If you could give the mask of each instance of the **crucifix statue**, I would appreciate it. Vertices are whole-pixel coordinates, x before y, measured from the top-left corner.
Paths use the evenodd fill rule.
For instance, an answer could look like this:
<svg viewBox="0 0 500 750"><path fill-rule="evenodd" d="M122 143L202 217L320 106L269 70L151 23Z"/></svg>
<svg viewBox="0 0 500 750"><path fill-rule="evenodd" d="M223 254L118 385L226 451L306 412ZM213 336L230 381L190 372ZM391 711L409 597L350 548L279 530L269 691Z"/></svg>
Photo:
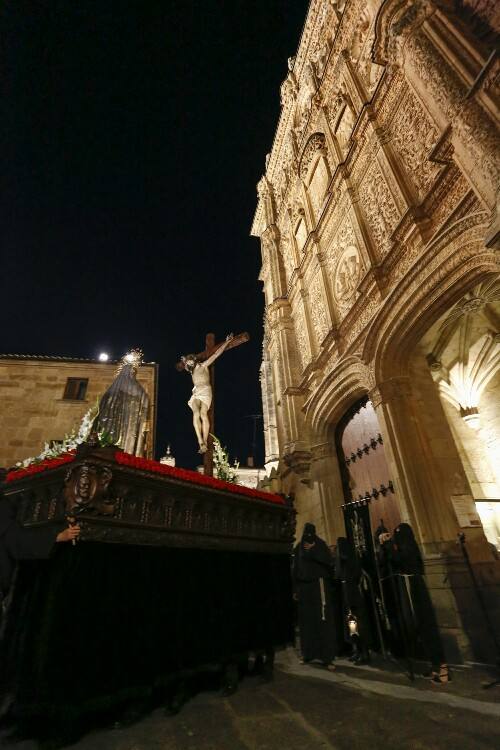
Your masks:
<svg viewBox="0 0 500 750"><path fill-rule="evenodd" d="M193 424L199 446L199 453L204 455L204 472L206 476L213 476L213 440L211 436L214 432L214 372L213 363L224 351L244 343L250 339L247 332L236 335L229 334L224 342L216 344L214 334L209 332L206 336L205 350L199 353L184 355L176 365L178 371L186 371L192 376L193 384L193 391L188 403L193 412Z"/></svg>

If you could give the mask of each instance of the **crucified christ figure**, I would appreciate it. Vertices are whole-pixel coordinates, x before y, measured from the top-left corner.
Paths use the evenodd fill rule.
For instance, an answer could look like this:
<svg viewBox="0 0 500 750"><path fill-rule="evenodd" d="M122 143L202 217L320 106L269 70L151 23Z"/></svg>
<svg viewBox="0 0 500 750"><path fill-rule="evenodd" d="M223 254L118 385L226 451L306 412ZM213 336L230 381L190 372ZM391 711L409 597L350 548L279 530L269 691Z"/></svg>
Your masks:
<svg viewBox="0 0 500 750"><path fill-rule="evenodd" d="M192 377L194 387L188 403L193 412L193 424L199 444L199 454L207 452L210 427L209 411L212 401L212 390L209 367L225 350L234 338L232 333L227 336L225 341L211 356L204 360L199 360L194 353L181 357L185 369Z"/></svg>

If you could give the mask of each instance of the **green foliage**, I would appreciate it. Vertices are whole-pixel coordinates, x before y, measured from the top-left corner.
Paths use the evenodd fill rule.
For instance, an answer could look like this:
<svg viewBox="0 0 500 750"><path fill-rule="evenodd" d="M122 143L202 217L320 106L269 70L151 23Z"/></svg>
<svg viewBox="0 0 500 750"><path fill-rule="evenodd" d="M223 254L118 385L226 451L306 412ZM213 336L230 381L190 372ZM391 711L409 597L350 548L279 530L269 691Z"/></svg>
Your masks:
<svg viewBox="0 0 500 750"><path fill-rule="evenodd" d="M111 433L105 430L98 433L99 443L99 447L106 447L115 446L116 443Z"/></svg>
<svg viewBox="0 0 500 750"><path fill-rule="evenodd" d="M231 466L229 459L229 454L226 447L222 445L218 438L212 434L213 442L213 457L215 473L215 476L219 479L237 484L237 470L239 467L239 463L235 460Z"/></svg>

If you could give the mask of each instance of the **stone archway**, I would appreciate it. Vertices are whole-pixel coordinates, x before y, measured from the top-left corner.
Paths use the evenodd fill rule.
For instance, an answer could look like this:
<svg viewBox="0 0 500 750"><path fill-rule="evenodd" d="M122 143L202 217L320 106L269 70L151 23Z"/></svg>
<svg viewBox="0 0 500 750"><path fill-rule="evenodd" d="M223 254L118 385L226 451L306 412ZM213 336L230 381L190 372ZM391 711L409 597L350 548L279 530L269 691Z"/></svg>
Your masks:
<svg viewBox="0 0 500 750"><path fill-rule="evenodd" d="M446 247L445 234L434 246L436 254L427 274L407 297L410 301L404 307L396 305L372 330L365 349L372 357L378 386L370 393L385 433L389 438L390 464L395 483L402 495L402 507L423 547L431 592L443 626L442 632L451 649L483 659L491 658L491 648L469 570L456 542L458 532L465 531L468 554L492 619L500 618L499 598L500 572L478 519L474 517L474 471L468 471L464 459L466 452L456 436L470 429L464 422L476 415L479 405L473 401L499 364L496 343L498 316L489 309L483 328L471 323L471 318L500 289L494 256L469 227L454 237L451 246ZM471 524L463 521L465 505L470 508ZM441 583L449 580L449 588Z"/></svg>
<svg viewBox="0 0 500 750"><path fill-rule="evenodd" d="M389 295L383 308L367 331L361 359L372 364L374 377L378 384L392 378L406 375L408 359L415 346L430 327L448 310L475 286L500 272L499 258L494 251L485 247L483 240L486 229L484 211L475 211L461 218L437 235Z"/></svg>
<svg viewBox="0 0 500 750"><path fill-rule="evenodd" d="M500 277L495 277L474 287L439 320L428 331L419 344L421 367L425 368L422 357L424 353L427 367L437 391L471 490L470 517L468 523L473 527L481 523L476 511L484 510L483 528L490 543L500 550L500 284ZM462 518L462 523L467 523L467 518ZM418 364L414 356L414 368Z"/></svg>

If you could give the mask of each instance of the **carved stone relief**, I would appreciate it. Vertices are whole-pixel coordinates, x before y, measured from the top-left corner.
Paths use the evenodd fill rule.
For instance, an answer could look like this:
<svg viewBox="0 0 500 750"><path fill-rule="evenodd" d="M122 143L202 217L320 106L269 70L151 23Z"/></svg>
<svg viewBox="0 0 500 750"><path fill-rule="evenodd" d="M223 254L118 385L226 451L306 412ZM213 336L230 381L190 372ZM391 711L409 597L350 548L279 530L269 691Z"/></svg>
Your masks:
<svg viewBox="0 0 500 750"><path fill-rule="evenodd" d="M316 75L318 79L321 79L325 70L331 47L331 41L330 37L326 37L324 41L319 44L311 59L314 66Z"/></svg>
<svg viewBox="0 0 500 750"><path fill-rule="evenodd" d="M287 101L279 122L267 174L280 204L277 216L289 296L293 309L284 334L280 322L268 327L274 349L286 334L288 343L275 360L275 399L280 399L280 453L286 452L289 416L285 415L287 397L303 399L308 429L315 429L309 418L309 402L322 402L343 357L358 352L371 367L383 359L390 373L397 371L403 350L385 342L405 339L416 318L426 321L435 294L450 295L449 286L466 273L477 274L494 266L494 255L483 247L491 206L476 185L482 184L476 173L484 172L484 182L493 182L494 152L484 83L493 68L489 67L469 92L457 68L461 59L457 34L457 57L445 56L436 35L436 16L449 13L442 3L434 17L435 0L376 3L312 1L297 56L283 93ZM303 254L313 229L320 269L314 251ZM474 190L481 208L468 205ZM383 41L392 36L401 36L401 44ZM328 162L322 167L323 150L328 149ZM464 215L470 223L455 229ZM306 291L306 299L299 294L298 283ZM367 274L368 257L375 265ZM335 335L331 335L332 315L335 321ZM420 7L418 18L411 5Z"/></svg>
<svg viewBox="0 0 500 750"><path fill-rule="evenodd" d="M369 34L366 40L362 54L358 64L357 70L359 75L362 80L366 90L369 96L372 95L378 83L383 71L383 66L377 64L372 61L372 49L375 36L374 28Z"/></svg>
<svg viewBox="0 0 500 750"><path fill-rule="evenodd" d="M310 346L305 316L301 300L299 301L293 311L293 317L294 327L297 344L297 349L301 372L303 371L309 363L311 358Z"/></svg>
<svg viewBox="0 0 500 750"><path fill-rule="evenodd" d="M334 294L340 308L344 309L349 306L355 296L357 287L359 283L361 274L361 263L359 253L357 249L354 245L350 245L344 251L339 259L335 273L334 282Z"/></svg>
<svg viewBox="0 0 500 750"><path fill-rule="evenodd" d="M316 221L319 219L320 214L325 202L329 180L329 173L326 165L326 161L324 157L321 157L317 162L309 184L308 193L311 205Z"/></svg>
<svg viewBox="0 0 500 750"><path fill-rule="evenodd" d="M465 178L462 174L455 174L459 170L455 170L454 179L446 182L442 195L433 195L432 205L429 206L429 214L432 210L432 219L436 229L446 221L460 202L466 195L470 187Z"/></svg>
<svg viewBox="0 0 500 750"><path fill-rule="evenodd" d="M308 234L306 224L304 218L301 218L297 224L295 231L295 235L299 251L303 250Z"/></svg>
<svg viewBox="0 0 500 750"><path fill-rule="evenodd" d="M300 166L299 173L301 178L305 179L312 163L317 153L324 153L326 150L326 140L323 133L314 133L308 140L303 152L300 162Z"/></svg>
<svg viewBox="0 0 500 750"><path fill-rule="evenodd" d="M334 281L334 294L338 303L340 299L336 292L336 283L337 273L341 260L347 255L353 255L353 249L357 253L357 257L359 262L359 275L365 270L362 266L356 237L350 217L346 215L333 238L328 248L326 255L331 277Z"/></svg>
<svg viewBox="0 0 500 750"><path fill-rule="evenodd" d="M359 189L363 209L368 221L378 254L383 257L389 248L389 237L399 221L399 214L394 200L378 164L374 162L368 170Z"/></svg>
<svg viewBox="0 0 500 750"><path fill-rule="evenodd" d="M438 133L417 98L406 87L406 92L402 98L390 128L392 139L403 164L408 177L414 184L421 199L426 193L439 172L439 166L429 161L429 155L438 138Z"/></svg>
<svg viewBox="0 0 500 750"><path fill-rule="evenodd" d="M281 236L281 250L284 263L287 286L289 285L295 267L295 263L293 253L293 249L289 232L287 229Z"/></svg>
<svg viewBox="0 0 500 750"><path fill-rule="evenodd" d="M340 117L335 133L343 154L346 155L348 145L356 119L352 106L344 96L343 98L344 108Z"/></svg>
<svg viewBox="0 0 500 750"><path fill-rule="evenodd" d="M294 120L294 126L297 133L302 133L309 117L311 113L314 98L318 89L319 84L313 63L309 59L304 66L304 70L297 97L297 102Z"/></svg>
<svg viewBox="0 0 500 750"><path fill-rule="evenodd" d="M310 314L318 346L321 344L330 330L329 316L325 307L325 300L323 290L323 282L321 273L318 267L315 272L311 277L309 284Z"/></svg>
<svg viewBox="0 0 500 750"><path fill-rule="evenodd" d="M449 122L453 122L453 128L467 148L483 176L491 184L497 185L500 160L498 146L498 134L492 122L474 99L466 97L466 88L437 51L431 42L422 34L412 36L405 48L405 56L416 69L419 77L424 83L430 95L434 99Z"/></svg>

